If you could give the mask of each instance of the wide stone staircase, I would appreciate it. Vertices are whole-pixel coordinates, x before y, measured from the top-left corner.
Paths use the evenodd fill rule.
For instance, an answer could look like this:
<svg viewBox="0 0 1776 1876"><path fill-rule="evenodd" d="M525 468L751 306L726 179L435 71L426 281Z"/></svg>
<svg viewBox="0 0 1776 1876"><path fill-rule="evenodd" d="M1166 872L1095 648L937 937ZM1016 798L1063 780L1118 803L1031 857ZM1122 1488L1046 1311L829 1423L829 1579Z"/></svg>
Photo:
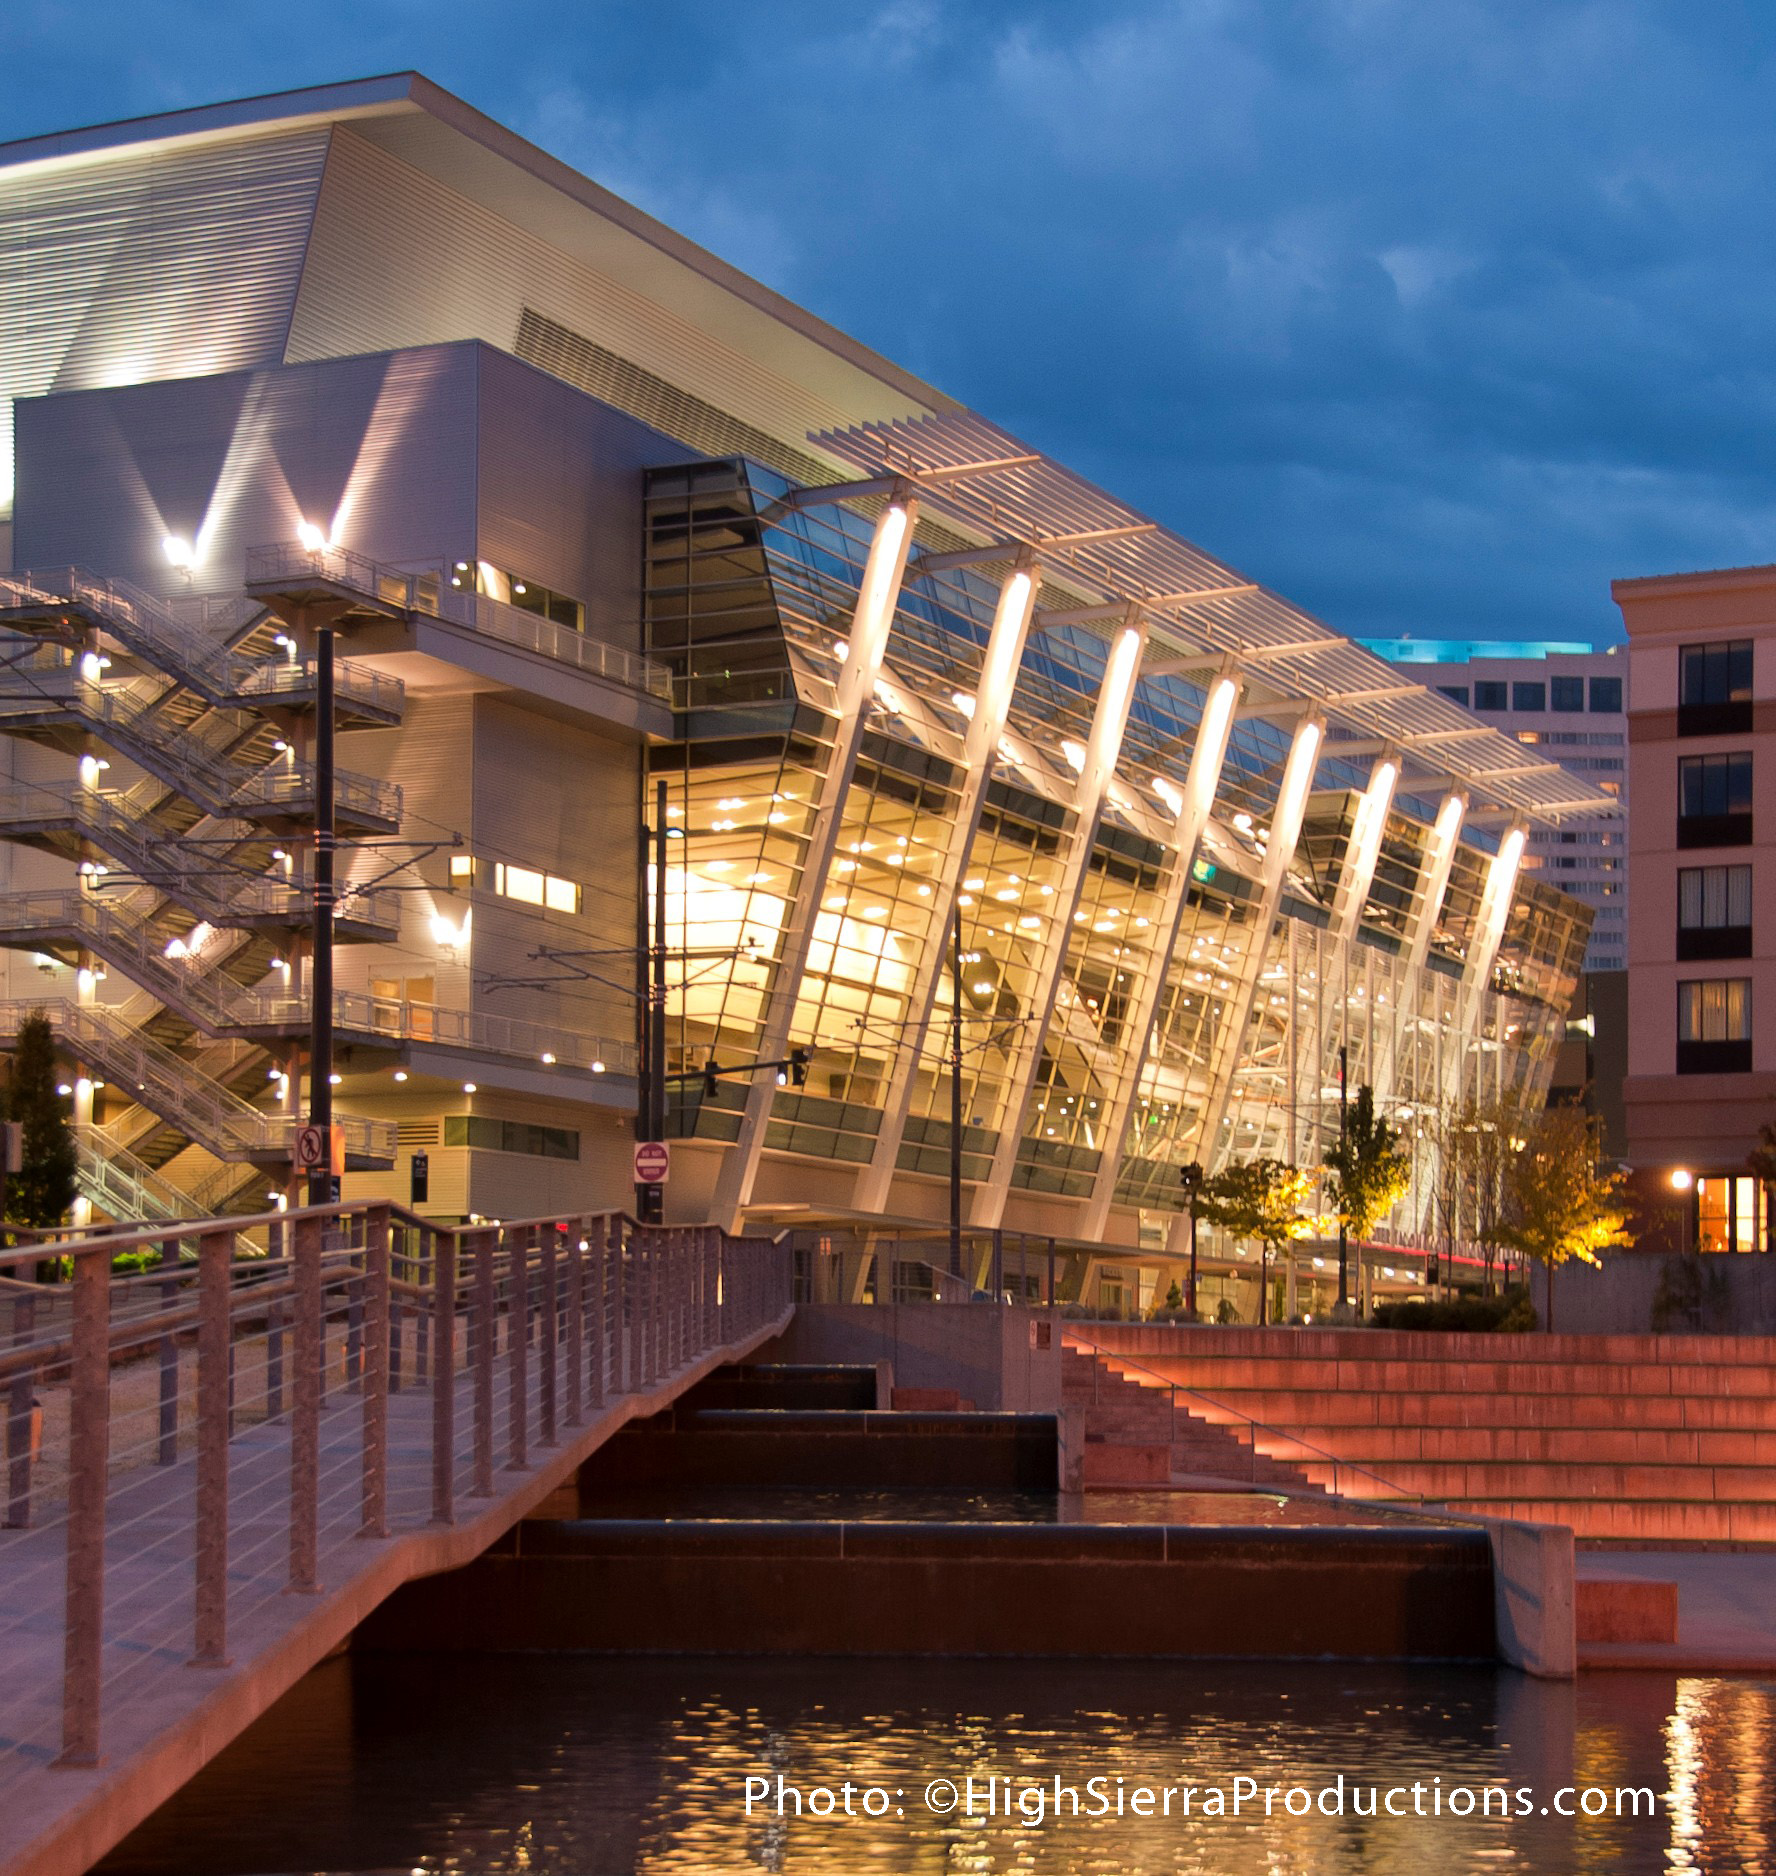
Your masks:
<svg viewBox="0 0 1776 1876"><path fill-rule="evenodd" d="M1273 1330L1107 1325L1093 1333L1148 1372L1196 1391L1194 1410L1237 1431L1243 1416L1264 1423L1258 1449L1329 1485L1333 1469L1324 1454L1453 1509L1569 1525L1581 1541L1652 1546L1776 1543L1776 1344L1768 1338L1715 1336L1428 1335L1368 1330ZM1338 1488L1359 1497L1374 1494L1363 1473L1355 1473Z"/></svg>
<svg viewBox="0 0 1776 1876"><path fill-rule="evenodd" d="M1235 1423L1217 1424L1193 1410L1187 1398L1156 1377L1069 1342L1062 1349L1062 1403L1083 1409L1085 1435L1082 1481L1086 1489L1160 1487L1195 1484L1216 1490L1242 1486L1263 1489L1318 1492L1325 1487L1299 1466L1271 1456L1254 1445L1250 1430Z"/></svg>

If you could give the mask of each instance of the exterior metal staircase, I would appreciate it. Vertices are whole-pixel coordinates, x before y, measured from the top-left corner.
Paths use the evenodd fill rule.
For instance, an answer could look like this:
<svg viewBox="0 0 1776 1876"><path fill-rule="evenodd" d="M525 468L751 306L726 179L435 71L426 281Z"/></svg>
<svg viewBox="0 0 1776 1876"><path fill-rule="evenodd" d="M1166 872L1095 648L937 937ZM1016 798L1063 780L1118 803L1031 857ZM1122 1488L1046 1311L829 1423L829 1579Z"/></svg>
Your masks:
<svg viewBox="0 0 1776 1876"><path fill-rule="evenodd" d="M281 1164L289 1162L298 1116L262 1111L144 1033L109 1007L56 1000L45 1001L0 1001L0 1037L15 1038L21 1021L34 1010L43 1010L68 1053L100 1069L118 1089L167 1120L221 1161ZM336 1117L346 1134L347 1166L388 1166L395 1156L396 1124L347 1115Z"/></svg>

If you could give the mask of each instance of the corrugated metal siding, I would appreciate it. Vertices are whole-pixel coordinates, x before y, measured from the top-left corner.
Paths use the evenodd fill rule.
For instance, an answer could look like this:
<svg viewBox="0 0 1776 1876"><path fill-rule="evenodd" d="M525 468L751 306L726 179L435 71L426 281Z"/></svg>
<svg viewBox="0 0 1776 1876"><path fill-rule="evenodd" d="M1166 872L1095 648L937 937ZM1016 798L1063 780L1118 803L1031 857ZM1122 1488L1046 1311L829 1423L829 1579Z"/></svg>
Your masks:
<svg viewBox="0 0 1776 1876"><path fill-rule="evenodd" d="M344 546L384 560L440 559L472 549L475 526L475 368L481 349L460 344L400 354L231 373L189 382L129 386L32 400L17 411L20 470L15 540L21 566L91 565L162 591L184 590L161 550L164 536L174 532L198 544L197 586L218 591L240 583L249 546L291 538L302 517L331 529Z"/></svg>
<svg viewBox="0 0 1776 1876"><path fill-rule="evenodd" d="M402 723L396 728L353 732L340 738L340 761L358 772L398 781L403 790L403 840L410 842L448 841L458 831L468 841L472 828L473 695L409 689ZM453 961L432 936L431 919L439 911L459 920L470 904L467 894L449 892L447 859L442 854L419 861L413 872L392 883L404 886L416 876L435 885L400 892L401 934L394 945L355 944L338 947L335 976L342 989L366 991L373 980L434 976L439 1007L470 1009L471 970L466 952ZM366 881L382 875L411 850L355 849L343 870L349 879Z"/></svg>
<svg viewBox="0 0 1776 1876"><path fill-rule="evenodd" d="M12 490L12 400L48 391L203 375L279 359L289 327L330 134L319 129L0 173L0 510L10 505Z"/></svg>
<svg viewBox="0 0 1776 1876"><path fill-rule="evenodd" d="M641 648L642 471L649 466L684 460L683 444L599 403L569 394L555 378L544 377L495 351L478 352L481 368L477 441L479 468L478 553L488 562L584 601L588 634L634 651Z"/></svg>
<svg viewBox="0 0 1776 1876"><path fill-rule="evenodd" d="M519 988L519 981L559 973L559 967L540 966L532 954L541 946L600 952L587 963L600 976L626 982L632 973L627 960L634 941L637 762L636 748L604 739L588 730L537 715L494 697L476 699L474 766L474 838L477 857L529 866L581 884L584 912L576 918L484 895L477 905L473 937L478 1009L626 1040L634 1033L633 1005L629 996L593 981L566 983L557 988Z"/></svg>
<svg viewBox="0 0 1776 1876"><path fill-rule="evenodd" d="M732 348L678 312L522 229L342 128L335 132L287 352L292 360L390 349L452 338L477 337L512 352L526 307L759 432L795 448L811 431L856 420L816 393Z"/></svg>

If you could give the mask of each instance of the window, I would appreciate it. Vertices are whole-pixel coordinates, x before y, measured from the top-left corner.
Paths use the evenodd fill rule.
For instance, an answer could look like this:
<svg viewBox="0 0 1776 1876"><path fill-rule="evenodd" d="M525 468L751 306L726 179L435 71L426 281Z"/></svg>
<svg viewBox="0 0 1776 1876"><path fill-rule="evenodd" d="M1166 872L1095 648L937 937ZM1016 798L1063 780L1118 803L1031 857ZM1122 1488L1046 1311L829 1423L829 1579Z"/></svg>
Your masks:
<svg viewBox="0 0 1776 1876"><path fill-rule="evenodd" d="M1465 685L1437 686L1439 693L1466 708L1470 704L1470 688Z"/></svg>
<svg viewBox="0 0 1776 1876"><path fill-rule="evenodd" d="M1744 640L1685 646L1679 650L1679 735L1742 733L1752 728L1752 641Z"/></svg>
<svg viewBox="0 0 1776 1876"><path fill-rule="evenodd" d="M1550 703L1553 711L1563 713L1583 712L1585 705L1585 693L1584 680L1576 676L1555 676L1550 681Z"/></svg>
<svg viewBox="0 0 1776 1876"><path fill-rule="evenodd" d="M482 561L471 563L459 560L452 564L450 582L452 588L473 590L518 610L528 612L576 631L583 630L584 616L581 601L547 588L535 581Z"/></svg>
<svg viewBox="0 0 1776 1876"><path fill-rule="evenodd" d="M1481 681L1474 684L1474 708L1478 711L1504 711L1507 707L1507 685L1501 681Z"/></svg>
<svg viewBox="0 0 1776 1876"><path fill-rule="evenodd" d="M1751 980L1745 978L1678 982L1678 1018L1677 1073L1749 1072L1751 1068Z"/></svg>
<svg viewBox="0 0 1776 1876"><path fill-rule="evenodd" d="M1752 758L1748 752L1679 759L1678 847L1750 845L1752 841Z"/></svg>
<svg viewBox="0 0 1776 1876"><path fill-rule="evenodd" d="M1747 957L1751 955L1751 866L1743 864L1680 869L1678 875L1678 918L1677 955L1680 960L1711 958Z"/></svg>
<svg viewBox="0 0 1776 1876"><path fill-rule="evenodd" d="M1521 712L1545 712L1547 707L1546 686L1542 681L1519 681L1512 684L1512 709Z"/></svg>
<svg viewBox="0 0 1776 1876"><path fill-rule="evenodd" d="M498 862L479 862L476 867L477 884L490 885L495 894L553 911L576 914L582 910L583 894L580 884L541 871Z"/></svg>
<svg viewBox="0 0 1776 1876"><path fill-rule="evenodd" d="M1619 714L1623 711L1623 685L1621 677L1609 676L1605 677L1592 677L1589 681L1589 708L1592 713Z"/></svg>
<svg viewBox="0 0 1776 1876"><path fill-rule="evenodd" d="M1703 1176L1696 1180L1697 1233L1696 1246L1702 1252L1755 1252L1765 1248L1766 1239L1759 1201L1759 1182L1748 1176Z"/></svg>
<svg viewBox="0 0 1776 1876"><path fill-rule="evenodd" d="M578 1161L580 1155L580 1136L577 1130L536 1125L479 1115L446 1115L443 1124L443 1144L540 1157Z"/></svg>

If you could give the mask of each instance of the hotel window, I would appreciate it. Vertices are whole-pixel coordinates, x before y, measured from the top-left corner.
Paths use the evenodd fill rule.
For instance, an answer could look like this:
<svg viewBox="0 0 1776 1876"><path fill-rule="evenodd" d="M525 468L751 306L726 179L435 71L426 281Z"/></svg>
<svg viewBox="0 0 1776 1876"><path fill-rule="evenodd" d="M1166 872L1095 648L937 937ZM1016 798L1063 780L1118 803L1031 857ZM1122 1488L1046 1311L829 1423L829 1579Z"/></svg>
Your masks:
<svg viewBox="0 0 1776 1876"><path fill-rule="evenodd" d="M1748 864L1679 869L1677 955L1679 960L1750 957L1752 949L1752 867Z"/></svg>
<svg viewBox="0 0 1776 1876"><path fill-rule="evenodd" d="M1512 684L1512 707L1514 711L1537 713L1545 712L1547 707L1546 685L1541 681L1519 681Z"/></svg>
<svg viewBox="0 0 1776 1876"><path fill-rule="evenodd" d="M1676 1072L1681 1073L1749 1072L1751 1068L1751 980L1742 978L1678 982L1678 1032Z"/></svg>
<svg viewBox="0 0 1776 1876"><path fill-rule="evenodd" d="M1752 759L1749 752L1680 758L1679 767L1678 847L1683 848L1750 845L1752 841Z"/></svg>
<svg viewBox="0 0 1776 1876"><path fill-rule="evenodd" d="M1620 714L1623 709L1623 685L1620 677L1592 677L1589 681L1589 708L1591 713Z"/></svg>
<svg viewBox="0 0 1776 1876"><path fill-rule="evenodd" d="M1550 700L1552 711L1560 713L1574 713L1583 712L1585 705L1584 679L1576 676L1555 676L1550 681Z"/></svg>
<svg viewBox="0 0 1776 1876"><path fill-rule="evenodd" d="M1469 706L1470 696L1469 687L1465 685L1437 686L1439 693L1464 707Z"/></svg>
<svg viewBox="0 0 1776 1876"><path fill-rule="evenodd" d="M1759 1181L1749 1176L1707 1176L1696 1179L1697 1247L1700 1252L1732 1253L1761 1251L1767 1247L1764 1210L1760 1202Z"/></svg>
<svg viewBox="0 0 1776 1876"><path fill-rule="evenodd" d="M1683 646L1680 651L1680 685L1678 727L1679 735L1746 733L1752 728L1752 642L1748 640Z"/></svg>
<svg viewBox="0 0 1776 1876"><path fill-rule="evenodd" d="M1508 687L1503 681L1481 681L1474 684L1474 708L1478 711L1503 711L1507 709Z"/></svg>

